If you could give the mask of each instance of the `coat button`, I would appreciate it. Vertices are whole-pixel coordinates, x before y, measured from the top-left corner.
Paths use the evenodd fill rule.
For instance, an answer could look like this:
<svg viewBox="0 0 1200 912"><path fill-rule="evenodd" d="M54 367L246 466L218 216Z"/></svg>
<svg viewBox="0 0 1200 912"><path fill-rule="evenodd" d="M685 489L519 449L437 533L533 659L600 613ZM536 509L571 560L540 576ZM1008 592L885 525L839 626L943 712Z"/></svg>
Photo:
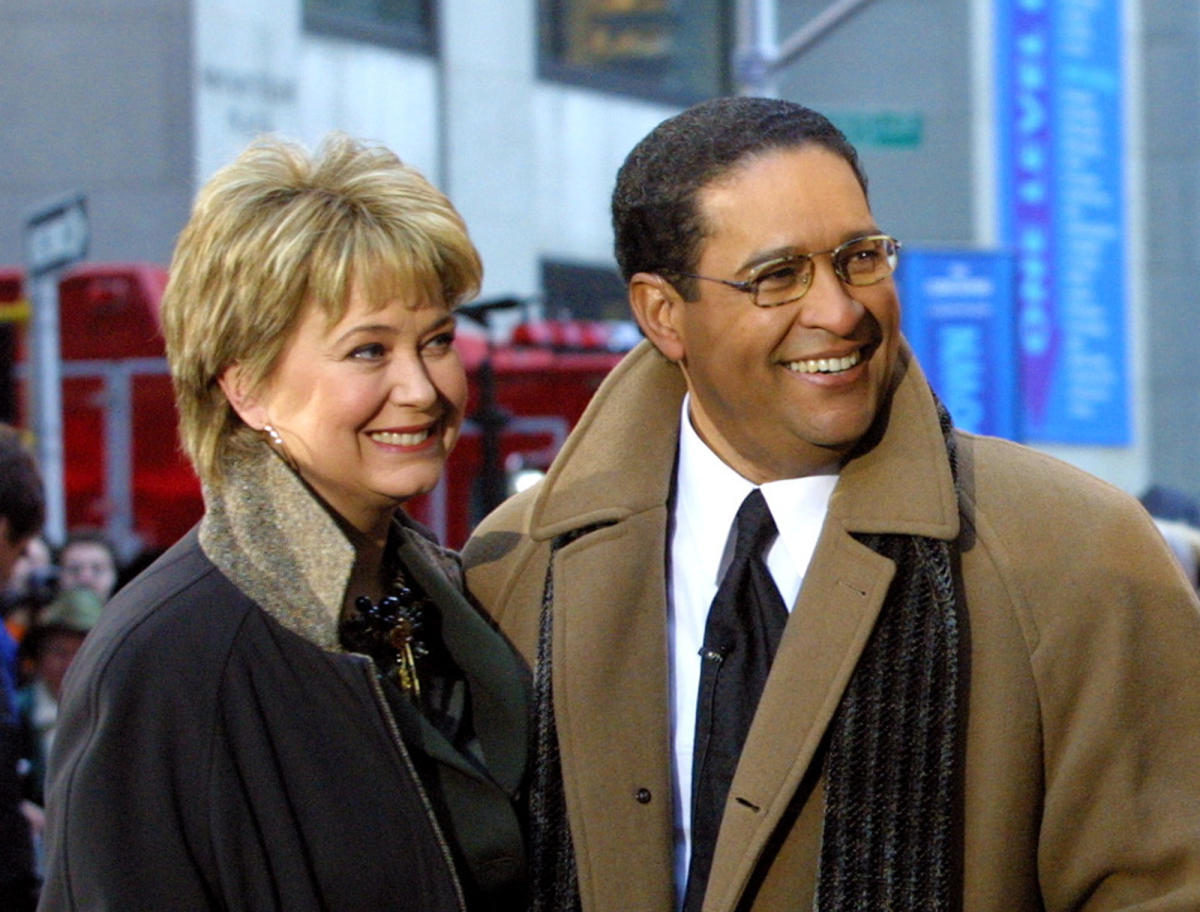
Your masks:
<svg viewBox="0 0 1200 912"><path fill-rule="evenodd" d="M650 803L652 799L652 795L649 789L645 788L638 788L635 793L635 797L638 802L642 804L646 804Z"/></svg>

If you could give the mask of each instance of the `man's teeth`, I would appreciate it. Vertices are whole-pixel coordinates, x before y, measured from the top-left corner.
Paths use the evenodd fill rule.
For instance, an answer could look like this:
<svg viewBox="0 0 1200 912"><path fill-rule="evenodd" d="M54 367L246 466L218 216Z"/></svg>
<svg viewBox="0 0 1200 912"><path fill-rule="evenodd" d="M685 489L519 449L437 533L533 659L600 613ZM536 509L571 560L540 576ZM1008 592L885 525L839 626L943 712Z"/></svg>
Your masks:
<svg viewBox="0 0 1200 912"><path fill-rule="evenodd" d="M423 442L430 436L431 430L427 428L421 431L412 433L374 432L370 435L372 439L384 444L402 446L414 446Z"/></svg>
<svg viewBox="0 0 1200 912"><path fill-rule="evenodd" d="M860 352L856 352L841 358L826 358L812 359L789 362L786 367L793 371L803 373L833 373L848 370L860 362L861 358Z"/></svg>

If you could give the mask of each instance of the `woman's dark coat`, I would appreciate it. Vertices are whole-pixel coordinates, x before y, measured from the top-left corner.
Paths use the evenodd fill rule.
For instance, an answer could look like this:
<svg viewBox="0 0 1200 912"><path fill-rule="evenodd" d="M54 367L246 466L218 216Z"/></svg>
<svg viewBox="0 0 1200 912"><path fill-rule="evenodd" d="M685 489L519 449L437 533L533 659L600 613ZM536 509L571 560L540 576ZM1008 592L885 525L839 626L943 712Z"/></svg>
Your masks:
<svg viewBox="0 0 1200 912"><path fill-rule="evenodd" d="M205 520L111 602L69 673L51 765L48 835L49 867L42 908L58 910L393 910L436 912L468 908L452 854L369 659L339 650L335 628L353 552L334 524L291 473L272 457L209 504ZM402 558L442 610L445 639L467 673L491 780L464 766L458 773L478 781L480 826L488 825L489 802L507 803L522 783L525 739L524 685L514 655L458 593L442 552L407 526L401 537ZM524 864L498 847L494 866Z"/></svg>

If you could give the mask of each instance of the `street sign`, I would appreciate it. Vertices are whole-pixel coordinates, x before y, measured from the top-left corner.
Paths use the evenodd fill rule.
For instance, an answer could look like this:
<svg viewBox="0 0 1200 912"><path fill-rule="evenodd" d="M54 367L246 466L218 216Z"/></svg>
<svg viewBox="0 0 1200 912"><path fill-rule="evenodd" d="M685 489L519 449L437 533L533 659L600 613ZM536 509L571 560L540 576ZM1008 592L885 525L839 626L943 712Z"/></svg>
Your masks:
<svg viewBox="0 0 1200 912"><path fill-rule="evenodd" d="M71 264L86 257L89 240L89 227L86 209L86 197L82 194L74 194L38 207L27 217L25 233L27 267L30 276L36 276Z"/></svg>
<svg viewBox="0 0 1200 912"><path fill-rule="evenodd" d="M45 488L46 511L43 532L52 545L60 545L65 538L66 526L65 488L63 482L62 381L60 356L59 287L62 269L86 257L89 235L85 195L74 193L39 206L27 217L25 229L26 259L32 315L30 334L32 348L33 414L38 460Z"/></svg>

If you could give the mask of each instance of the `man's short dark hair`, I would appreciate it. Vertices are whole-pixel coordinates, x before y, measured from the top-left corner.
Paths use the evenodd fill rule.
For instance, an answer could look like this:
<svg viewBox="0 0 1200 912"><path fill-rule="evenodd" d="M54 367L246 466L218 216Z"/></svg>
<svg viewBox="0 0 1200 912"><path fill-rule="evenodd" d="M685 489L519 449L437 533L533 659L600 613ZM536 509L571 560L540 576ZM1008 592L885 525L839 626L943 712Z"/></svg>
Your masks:
<svg viewBox="0 0 1200 912"><path fill-rule="evenodd" d="M62 545L58 550L58 557L61 563L62 555L73 546L79 544L92 544L103 548L111 557L114 567L119 565L117 550L112 541L104 530L96 527L85 526L70 528Z"/></svg>
<svg viewBox="0 0 1200 912"><path fill-rule="evenodd" d="M855 150L839 129L821 114L796 103L769 98L725 97L702 102L659 124L631 151L618 173L612 204L616 259L625 282L638 272L657 272L669 275L694 271L706 231L695 202L699 191L747 158L781 148L819 144L847 161L866 194L868 184ZM683 280L676 285L688 299L694 294L692 280Z"/></svg>
<svg viewBox="0 0 1200 912"><path fill-rule="evenodd" d="M35 459L24 443L18 431L8 425L0 424L0 517L7 518L8 538L10 544L41 532L45 519L45 504L42 480Z"/></svg>

